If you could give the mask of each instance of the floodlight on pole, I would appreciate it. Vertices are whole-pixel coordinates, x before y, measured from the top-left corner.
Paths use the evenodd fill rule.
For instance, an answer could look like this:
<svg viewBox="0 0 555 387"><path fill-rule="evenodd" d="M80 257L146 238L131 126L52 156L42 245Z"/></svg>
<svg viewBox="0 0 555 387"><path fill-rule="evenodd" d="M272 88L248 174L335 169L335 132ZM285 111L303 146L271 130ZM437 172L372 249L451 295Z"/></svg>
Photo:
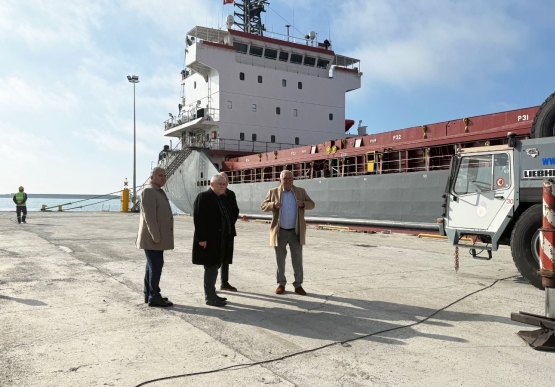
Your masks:
<svg viewBox="0 0 555 387"><path fill-rule="evenodd" d="M134 99L133 97L134 120L134 134L133 143L134 147L133 152L133 196L132 201L134 205L136 202L136 124L135 101L135 84L139 82L139 77L135 75L128 75L127 78L129 82L133 83L133 87L134 93L133 92Z"/></svg>

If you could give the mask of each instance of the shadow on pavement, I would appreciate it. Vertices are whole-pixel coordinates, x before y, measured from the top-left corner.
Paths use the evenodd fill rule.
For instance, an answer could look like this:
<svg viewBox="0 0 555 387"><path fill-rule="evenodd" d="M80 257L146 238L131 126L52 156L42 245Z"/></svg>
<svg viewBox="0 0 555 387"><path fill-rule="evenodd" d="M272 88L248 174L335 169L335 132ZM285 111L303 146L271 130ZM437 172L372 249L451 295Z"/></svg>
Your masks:
<svg viewBox="0 0 555 387"><path fill-rule="evenodd" d="M225 322L252 326L284 334L314 339L334 341L344 341L376 332L398 328L415 323L433 314L437 309L381 301L354 299L314 294L290 297L244 292L232 293L225 293L229 304L223 308L190 306L177 304L170 310L184 314L181 317L193 325L207 329L206 320L198 316L217 318ZM488 314L457 312L447 310L439 313L419 327L430 326L451 327L457 332L453 323L464 321L489 322L517 325L508 318ZM418 331L414 326L366 338L373 341L404 345L404 340L413 337L423 337L436 340L456 342L468 342L460 337ZM217 329L225 329L225 325L217 324ZM240 333L235 329L234 334Z"/></svg>
<svg viewBox="0 0 555 387"><path fill-rule="evenodd" d="M32 299L24 299L6 296L0 295L0 299L4 299L14 301L23 304L31 306L45 306L49 304L44 303L44 302Z"/></svg>

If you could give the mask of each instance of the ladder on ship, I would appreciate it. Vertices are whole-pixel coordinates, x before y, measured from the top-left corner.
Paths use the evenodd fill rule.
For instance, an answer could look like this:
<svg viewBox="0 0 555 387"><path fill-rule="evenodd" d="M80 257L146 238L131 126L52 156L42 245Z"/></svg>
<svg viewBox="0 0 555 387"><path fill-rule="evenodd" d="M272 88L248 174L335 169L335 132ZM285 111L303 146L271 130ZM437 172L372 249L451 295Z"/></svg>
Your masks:
<svg viewBox="0 0 555 387"><path fill-rule="evenodd" d="M172 176L179 167L187 158L192 152L192 148L182 148L178 153L176 157L172 161L166 168L166 173L168 180L170 176Z"/></svg>
<svg viewBox="0 0 555 387"><path fill-rule="evenodd" d="M168 178L173 175L173 174L192 152L192 148L182 148L178 153L172 161L165 169L167 177ZM138 197L136 201L132 207L130 211L133 212L139 212L140 206L140 200Z"/></svg>

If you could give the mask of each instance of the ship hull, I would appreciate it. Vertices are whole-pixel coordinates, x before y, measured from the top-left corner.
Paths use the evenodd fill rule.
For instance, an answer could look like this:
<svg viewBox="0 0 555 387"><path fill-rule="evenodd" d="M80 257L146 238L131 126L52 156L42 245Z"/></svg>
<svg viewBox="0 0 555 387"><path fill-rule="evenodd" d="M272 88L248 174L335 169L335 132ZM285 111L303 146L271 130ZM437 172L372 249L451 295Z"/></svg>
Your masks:
<svg viewBox="0 0 555 387"><path fill-rule="evenodd" d="M433 229L437 228L436 219L441 216L442 197L448 177L448 170L417 172L377 175L367 175L296 180L295 185L304 188L316 204L315 209L307 213L311 220L332 223L348 223L364 225ZM194 200L198 193L208 189L209 178L219 172L202 151L194 151L169 178L166 185L169 198L179 209L186 213L192 213ZM269 190L280 183L276 181L239 184L230 184L229 188L235 192L241 215L264 218L270 215L260 210L260 205L264 200Z"/></svg>

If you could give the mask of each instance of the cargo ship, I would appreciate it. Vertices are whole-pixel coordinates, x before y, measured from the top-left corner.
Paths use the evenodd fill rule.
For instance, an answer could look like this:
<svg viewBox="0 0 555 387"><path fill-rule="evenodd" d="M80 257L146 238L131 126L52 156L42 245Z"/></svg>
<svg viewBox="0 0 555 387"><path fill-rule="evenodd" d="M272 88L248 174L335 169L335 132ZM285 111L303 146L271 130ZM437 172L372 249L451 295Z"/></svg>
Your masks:
<svg viewBox="0 0 555 387"><path fill-rule="evenodd" d="M346 134L356 122L345 118L345 94L361 87L362 70L358 59L338 54L328 39L319 42L317 32L313 31L302 37L267 33L260 17L269 1L233 1L234 13L226 18L226 30L195 26L186 35L185 66L181 73L181 96L177 113L164 122L164 135L174 139L175 145L165 146L159 154L158 165L165 168L168 176L166 191L171 201L184 213L192 213L196 195L209 187L210 177L224 170L229 176L231 189L236 193L241 215L256 218L269 218L259 208L269 189L278 185L281 170L292 170L297 185L306 189L317 205L307 220L315 222L396 228L437 229L436 218L440 216L451 157L460 148L506 144L508 132L514 132L519 139L547 134L554 114L532 107L423 125L370 135L360 121L354 135ZM542 114L547 117L540 124L535 122ZM553 105L553 95L545 103Z"/></svg>

